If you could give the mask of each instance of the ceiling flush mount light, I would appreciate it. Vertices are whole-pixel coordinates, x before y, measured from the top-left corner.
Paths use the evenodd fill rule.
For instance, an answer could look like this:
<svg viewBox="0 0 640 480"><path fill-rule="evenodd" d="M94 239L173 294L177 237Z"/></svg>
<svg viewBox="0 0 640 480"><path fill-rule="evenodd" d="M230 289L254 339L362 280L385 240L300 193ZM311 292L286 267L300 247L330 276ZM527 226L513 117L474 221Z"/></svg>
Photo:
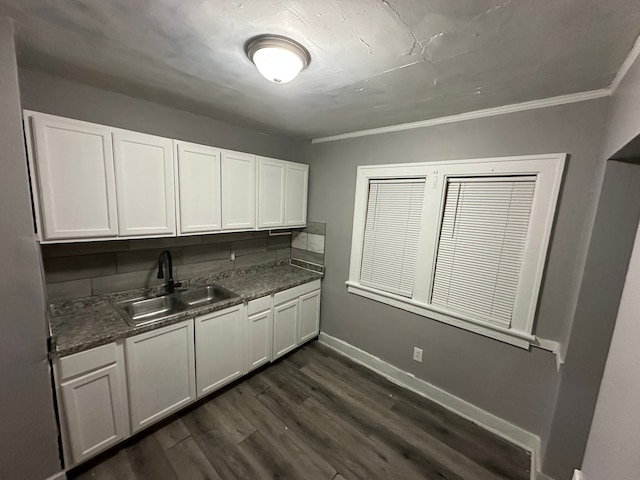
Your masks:
<svg viewBox="0 0 640 480"><path fill-rule="evenodd" d="M266 79L277 84L286 83L294 79L303 69L307 67L311 60L309 52L301 45L293 40L283 36L266 34L255 37L248 42L246 46L246 53L248 57L255 65L258 70Z"/></svg>

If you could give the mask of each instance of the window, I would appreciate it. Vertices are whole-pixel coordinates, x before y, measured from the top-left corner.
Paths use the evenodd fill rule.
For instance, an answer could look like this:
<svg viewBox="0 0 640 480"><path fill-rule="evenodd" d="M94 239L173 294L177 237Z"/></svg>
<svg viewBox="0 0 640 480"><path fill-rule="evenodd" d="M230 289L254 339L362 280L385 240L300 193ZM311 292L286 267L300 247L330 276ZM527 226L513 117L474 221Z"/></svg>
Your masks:
<svg viewBox="0 0 640 480"><path fill-rule="evenodd" d="M534 156L358 167L350 272L347 284L350 292L525 348L536 338L532 334L537 299L565 160L564 154Z"/></svg>
<svg viewBox="0 0 640 480"><path fill-rule="evenodd" d="M368 199L363 244L363 251L360 275L360 284L408 297L412 296L419 239L421 215L424 192L424 179L411 179L403 180L395 179L393 180L372 180L369 184Z"/></svg>

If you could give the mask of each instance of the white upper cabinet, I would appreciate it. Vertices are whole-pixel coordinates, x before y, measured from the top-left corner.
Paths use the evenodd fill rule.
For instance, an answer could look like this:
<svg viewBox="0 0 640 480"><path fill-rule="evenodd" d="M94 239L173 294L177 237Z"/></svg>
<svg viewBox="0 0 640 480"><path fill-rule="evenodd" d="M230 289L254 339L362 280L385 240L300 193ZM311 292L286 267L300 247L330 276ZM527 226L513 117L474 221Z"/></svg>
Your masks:
<svg viewBox="0 0 640 480"><path fill-rule="evenodd" d="M301 164L263 157L258 157L258 229L306 226L306 221L308 182L308 166Z"/></svg>
<svg viewBox="0 0 640 480"><path fill-rule="evenodd" d="M308 180L308 165L286 162L286 182L285 205L285 226L306 226L307 212Z"/></svg>
<svg viewBox="0 0 640 480"><path fill-rule="evenodd" d="M222 230L250 230L255 228L256 222L256 159L255 155L225 150L222 150L221 157L222 214Z"/></svg>
<svg viewBox="0 0 640 480"><path fill-rule="evenodd" d="M220 231L221 227L220 150L216 148L176 141L175 173L176 177L176 194L178 229L178 234L205 233Z"/></svg>
<svg viewBox="0 0 640 480"><path fill-rule="evenodd" d="M113 133L119 230L120 236L175 235L175 216L173 162L173 142L169 139L133 132L118 130Z"/></svg>
<svg viewBox="0 0 640 480"><path fill-rule="evenodd" d="M146 238L306 226L308 181L308 165L196 144L24 110L24 114L35 217L39 238L42 243L106 240L113 238Z"/></svg>
<svg viewBox="0 0 640 480"><path fill-rule="evenodd" d="M284 225L285 215L285 196L286 162L279 160L263 157L258 157L258 228L269 228L280 227Z"/></svg>
<svg viewBox="0 0 640 480"><path fill-rule="evenodd" d="M111 133L110 128L48 115L25 112L25 122L27 129L31 128L32 142L28 144L35 203L42 240L73 239L96 237L115 237L118 233Z"/></svg>

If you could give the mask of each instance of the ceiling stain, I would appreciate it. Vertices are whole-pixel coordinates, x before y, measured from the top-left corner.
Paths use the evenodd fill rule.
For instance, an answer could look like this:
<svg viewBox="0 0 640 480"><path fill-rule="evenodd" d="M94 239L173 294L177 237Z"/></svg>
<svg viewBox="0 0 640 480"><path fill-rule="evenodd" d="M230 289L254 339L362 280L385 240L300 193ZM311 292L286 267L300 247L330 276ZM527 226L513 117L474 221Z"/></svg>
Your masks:
<svg viewBox="0 0 640 480"><path fill-rule="evenodd" d="M426 119L589 90L608 87L640 32L640 2L633 0L572 0L537 2L530 0L283 0L99 0L0 0L0 12L16 21L16 39L21 67L53 73L70 79L225 120L298 138L311 138ZM286 35L303 44L313 57L309 66L294 82L278 86L264 80L243 52L247 39L263 33Z"/></svg>

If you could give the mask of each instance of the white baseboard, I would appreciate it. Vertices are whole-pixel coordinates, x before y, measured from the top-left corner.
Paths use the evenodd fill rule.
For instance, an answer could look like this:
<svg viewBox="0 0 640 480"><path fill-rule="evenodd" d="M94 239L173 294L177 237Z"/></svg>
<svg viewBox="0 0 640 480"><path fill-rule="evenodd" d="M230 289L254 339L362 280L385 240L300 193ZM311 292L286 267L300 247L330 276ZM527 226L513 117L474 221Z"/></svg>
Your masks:
<svg viewBox="0 0 640 480"><path fill-rule="evenodd" d="M67 480L66 471L61 471L51 476L44 480Z"/></svg>
<svg viewBox="0 0 640 480"><path fill-rule="evenodd" d="M444 390L416 377L412 374L404 371L367 352L341 340L321 332L319 336L319 342L341 354L381 375L397 385L404 387L429 399L507 440L531 452L532 460L532 479L546 477L537 477L540 440L538 436L484 410Z"/></svg>

